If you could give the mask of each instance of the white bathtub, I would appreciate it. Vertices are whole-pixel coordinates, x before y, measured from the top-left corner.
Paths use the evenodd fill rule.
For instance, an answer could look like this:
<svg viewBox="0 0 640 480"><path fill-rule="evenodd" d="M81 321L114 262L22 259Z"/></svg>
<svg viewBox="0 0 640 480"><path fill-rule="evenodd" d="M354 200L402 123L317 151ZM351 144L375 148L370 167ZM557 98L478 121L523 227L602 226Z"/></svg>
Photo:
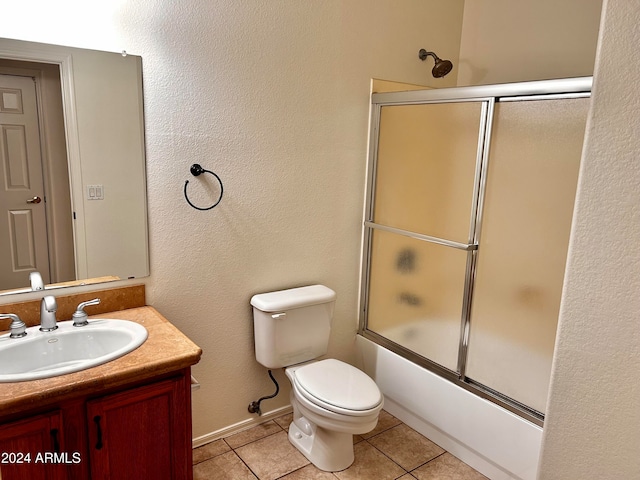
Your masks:
<svg viewBox="0 0 640 480"><path fill-rule="evenodd" d="M358 335L357 344L362 369L374 379L385 396L385 409L395 416L492 480L536 480L538 461L542 438L542 428L490 402L475 395L445 379Z"/></svg>

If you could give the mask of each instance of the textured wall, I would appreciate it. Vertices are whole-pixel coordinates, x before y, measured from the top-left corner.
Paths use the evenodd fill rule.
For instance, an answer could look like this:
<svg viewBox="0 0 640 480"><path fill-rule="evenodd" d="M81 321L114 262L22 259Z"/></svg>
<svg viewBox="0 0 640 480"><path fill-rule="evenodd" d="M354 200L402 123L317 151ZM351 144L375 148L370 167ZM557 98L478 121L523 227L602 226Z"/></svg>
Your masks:
<svg viewBox="0 0 640 480"><path fill-rule="evenodd" d="M640 98L636 89L640 78L640 29L640 4L636 2L607 1L605 7L595 73L591 112L583 157L555 356L539 479L543 480L620 479L640 478L640 322L640 256L636 241L640 236L640 137L638 133L640 122Z"/></svg>
<svg viewBox="0 0 640 480"><path fill-rule="evenodd" d="M368 91L371 77L398 78L417 83L426 77L424 66L415 57L421 45L438 41L457 53L462 2L412 1L399 10L393 2L308 2L271 0L256 2L201 2L196 16L188 3L165 2L161 7L135 10L135 18L122 18L128 35L139 43L145 61L149 152L149 186L152 274L148 287L150 302L165 314L204 349L203 361L193 370L203 387L194 394L194 436L203 434L249 417L247 403L274 391L265 370L254 360L250 298L255 293L318 282L329 286L338 292L330 354L349 360L356 328L362 210L367 141ZM218 172L225 184L225 197L219 207L204 214L185 205L181 190L192 161ZM278 372L284 388L278 399L264 403L263 410L288 404L288 381ZM434 9L443 17L443 26L430 31L423 27ZM136 31L136 22L150 22L144 32Z"/></svg>
<svg viewBox="0 0 640 480"><path fill-rule="evenodd" d="M592 75L602 0L531 0L523 1L501 0L470 0L465 2L465 7L458 73L458 85L475 85Z"/></svg>
<svg viewBox="0 0 640 480"><path fill-rule="evenodd" d="M151 260L151 276L146 280L148 301L204 349L202 361L193 370L203 387L194 393L194 436L202 435L248 418L247 403L273 391L265 370L254 361L250 299L254 293L317 282L326 284L338 292L330 354L350 360L356 328L362 215L367 145L370 78L380 78L428 85L430 67L416 58L419 48L433 49L456 62L462 21L463 0L405 0L400 9L394 0L323 0L319 1L277 0L225 1L220 0L87 2L62 0L53 9L49 2L32 0L9 6L6 18L14 19L1 34L12 38L131 53L143 56ZM224 201L213 211L200 212L188 207L181 192L185 181L190 178L189 188L200 205L208 200L197 196L201 181L190 176L189 167L194 162L217 172L225 183ZM278 399L262 404L265 411L288 403L288 381L277 371L284 388ZM452 86L455 82L454 73L436 84Z"/></svg>

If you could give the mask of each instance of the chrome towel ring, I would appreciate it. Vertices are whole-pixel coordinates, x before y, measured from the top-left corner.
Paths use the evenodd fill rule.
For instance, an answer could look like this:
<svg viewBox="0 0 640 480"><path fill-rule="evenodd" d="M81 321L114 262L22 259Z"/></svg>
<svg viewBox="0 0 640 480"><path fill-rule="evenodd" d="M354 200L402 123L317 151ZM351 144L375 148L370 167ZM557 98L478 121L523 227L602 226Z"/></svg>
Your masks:
<svg viewBox="0 0 640 480"><path fill-rule="evenodd" d="M199 207L193 204L189 199L187 193L187 187L189 183L189 179L185 181L184 190L184 195L186 200L189 205L195 209L203 211L209 210L213 208L219 204L222 198L223 194L223 184L219 176L215 173L209 170L205 169L198 164L194 164L190 167L190 171L193 176L198 176L204 173L208 173L212 175L216 178L220 185L220 193L219 197L216 202L212 205L208 207Z"/></svg>

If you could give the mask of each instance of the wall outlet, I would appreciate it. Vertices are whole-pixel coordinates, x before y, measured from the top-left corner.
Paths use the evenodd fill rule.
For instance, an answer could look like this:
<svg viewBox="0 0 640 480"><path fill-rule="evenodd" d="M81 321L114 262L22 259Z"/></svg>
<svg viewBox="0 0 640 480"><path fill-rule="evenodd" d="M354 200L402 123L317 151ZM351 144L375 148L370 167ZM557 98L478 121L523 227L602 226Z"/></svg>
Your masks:
<svg viewBox="0 0 640 480"><path fill-rule="evenodd" d="M104 186L102 185L87 185L87 199L90 200L103 200L104 198Z"/></svg>

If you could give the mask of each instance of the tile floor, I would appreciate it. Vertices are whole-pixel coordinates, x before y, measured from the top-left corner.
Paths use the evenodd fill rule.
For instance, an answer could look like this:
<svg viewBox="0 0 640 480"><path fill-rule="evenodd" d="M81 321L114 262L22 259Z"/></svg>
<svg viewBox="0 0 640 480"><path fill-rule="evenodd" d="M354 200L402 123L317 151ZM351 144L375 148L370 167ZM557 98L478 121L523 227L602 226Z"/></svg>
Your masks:
<svg viewBox="0 0 640 480"><path fill-rule="evenodd" d="M371 432L362 436L354 436L355 462L348 468L339 472L330 473L319 470L288 442L287 430L293 414L288 414L234 435L215 441L193 450L193 464L194 480L276 480L390 480L394 479L407 480L487 480L485 477L388 413L382 410L377 427Z"/></svg>

